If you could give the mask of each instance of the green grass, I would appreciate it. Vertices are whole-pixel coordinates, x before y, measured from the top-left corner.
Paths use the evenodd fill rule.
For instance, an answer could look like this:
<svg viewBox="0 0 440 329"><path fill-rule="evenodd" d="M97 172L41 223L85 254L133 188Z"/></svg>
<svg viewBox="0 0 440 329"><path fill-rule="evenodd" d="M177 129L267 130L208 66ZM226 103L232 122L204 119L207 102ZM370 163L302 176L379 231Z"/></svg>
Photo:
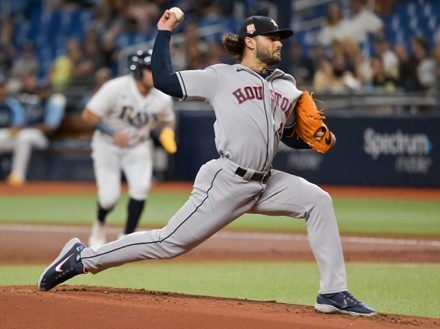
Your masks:
<svg viewBox="0 0 440 329"><path fill-rule="evenodd" d="M373 233L392 234L427 235L440 237L440 202L430 201L395 200L362 199L350 198L337 198L334 202L339 225L347 232L351 232L369 234Z"/></svg>
<svg viewBox="0 0 440 329"><path fill-rule="evenodd" d="M35 223L58 224L89 225L95 216L97 203L96 196L92 195L74 195L44 196L14 196L0 197L0 222L19 223ZM188 194L184 193L152 193L147 203L147 206L142 218L144 222L154 226L162 226L179 208L188 199ZM109 216L109 223L115 225L121 225L125 222L127 201L127 195L125 193L112 213Z"/></svg>
<svg viewBox="0 0 440 329"><path fill-rule="evenodd" d="M341 234L370 234L403 235L427 235L433 237L440 237L440 203L432 201L389 200L346 198L334 197L334 206L338 221ZM89 225L95 215L96 199L95 195L71 195L67 196L9 196L0 198L0 223L35 223L81 225ZM141 226L159 227L163 226L188 198L189 193L170 193L156 192L151 194L145 211L141 220ZM272 217L246 214L231 224L228 228L235 229L278 231L294 231L305 232L305 226L303 221L284 217ZM119 203L109 217L109 224L116 226L124 225L126 214L127 195L123 195Z"/></svg>
<svg viewBox="0 0 440 329"><path fill-rule="evenodd" d="M124 265L121 267L109 269L97 275L77 276L67 283L76 285L108 286L174 292L190 294L234 298L246 298L252 300L273 301L296 304L313 305L318 288L319 276L316 264L312 262L292 262L288 263L274 262L214 262L181 263L172 261ZM437 295L440 290L440 264L380 264L348 263L347 268L350 289L356 297L383 313L390 313L440 318L440 300ZM34 285L44 267L35 265L11 266L0 266L0 285Z"/></svg>

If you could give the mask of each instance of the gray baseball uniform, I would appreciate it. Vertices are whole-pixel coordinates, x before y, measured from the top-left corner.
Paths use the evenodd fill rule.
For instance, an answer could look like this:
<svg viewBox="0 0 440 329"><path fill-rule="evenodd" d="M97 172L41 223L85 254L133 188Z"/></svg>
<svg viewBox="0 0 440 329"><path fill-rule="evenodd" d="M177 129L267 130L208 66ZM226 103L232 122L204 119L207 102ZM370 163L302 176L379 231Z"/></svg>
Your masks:
<svg viewBox="0 0 440 329"><path fill-rule="evenodd" d="M347 289L346 277L341 244L331 198L325 191L297 176L271 169L285 124L293 122L293 108L297 99L302 92L296 88L296 83L292 76L277 70L265 78L244 66L218 64L203 70L177 72L184 99L205 99L213 108L216 114L215 131L215 142L220 157L203 165L198 172L190 198L162 229L134 233L98 248L85 248L81 253L82 262L88 271L96 273L108 268L143 259L154 259L173 258L192 249L244 213L254 213L276 216L287 216L305 219L311 248L315 256L321 273L320 293L331 293Z"/></svg>
<svg viewBox="0 0 440 329"><path fill-rule="evenodd" d="M162 229L133 233L113 242L98 247L86 248L77 237L68 241L59 255L41 274L38 285L41 290L49 290L76 275L89 272L96 273L108 268L139 260L172 258L191 250L244 213L254 213L275 216L282 215L305 220L311 248L315 256L320 272L320 292L316 299L315 310L324 313L338 313L370 317L378 314L375 310L357 300L348 290L343 256L339 233L331 197L319 187L298 176L272 169L272 162L277 152L280 141L293 148L305 148L307 144L297 139L292 132L295 126L295 106L302 93L297 87L293 77L279 70L270 70L267 66L280 62L281 39L293 36L293 31L289 29L280 29L274 20L266 16L250 16L243 21L237 35L228 34L223 37L224 48L242 64L232 65L217 64L202 70L174 72L170 57L170 44L171 32L180 24L174 12L166 10L159 21L157 35L151 59L151 68L155 87L171 96L187 99L201 99L209 103L215 111L215 141L219 157L204 164L200 169L195 180L190 198ZM322 136L319 131L314 134L317 141Z"/></svg>

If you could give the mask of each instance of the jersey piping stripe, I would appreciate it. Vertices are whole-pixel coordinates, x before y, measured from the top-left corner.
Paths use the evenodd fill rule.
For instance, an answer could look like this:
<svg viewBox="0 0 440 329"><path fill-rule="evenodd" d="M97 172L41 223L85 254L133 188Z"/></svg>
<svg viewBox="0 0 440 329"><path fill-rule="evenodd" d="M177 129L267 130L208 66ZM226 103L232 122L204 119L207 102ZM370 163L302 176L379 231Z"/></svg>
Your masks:
<svg viewBox="0 0 440 329"><path fill-rule="evenodd" d="M184 94L181 100L183 101L183 100L187 99L188 95L187 96L187 91L185 83L182 76L180 72L176 72L176 76L177 75L180 82L181 82L181 86L183 89L183 94Z"/></svg>
<svg viewBox="0 0 440 329"><path fill-rule="evenodd" d="M134 246L150 244L158 243L162 243L163 242L169 238L192 217L193 214L197 212L197 211L205 202L209 197L209 193L212 188L213 188L214 182L219 173L224 169L219 169L214 176L211 182L210 186L206 192L206 196L201 202L195 209L187 218L182 221L178 227L167 236L160 240L145 242L129 244L109 251L92 256L84 257L81 258L84 259L90 259L103 256L108 254L114 252L130 247Z"/></svg>
<svg viewBox="0 0 440 329"><path fill-rule="evenodd" d="M280 79L286 74L284 74L280 77L274 78L271 82L271 84L273 88L273 90L275 90L274 85L275 84L273 84L275 80ZM278 144L280 141L280 137L277 131L275 131L275 140L278 140ZM275 116L275 112L277 104L276 106L275 104L274 110L272 115Z"/></svg>

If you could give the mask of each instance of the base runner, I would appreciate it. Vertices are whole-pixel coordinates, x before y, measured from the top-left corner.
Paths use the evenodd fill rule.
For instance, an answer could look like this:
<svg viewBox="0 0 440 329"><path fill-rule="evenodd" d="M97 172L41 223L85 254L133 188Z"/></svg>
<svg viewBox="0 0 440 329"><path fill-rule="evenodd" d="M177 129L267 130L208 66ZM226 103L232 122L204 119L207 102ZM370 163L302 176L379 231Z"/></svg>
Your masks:
<svg viewBox="0 0 440 329"><path fill-rule="evenodd" d="M160 139L165 149L172 154L176 151L174 136L175 116L173 110L173 101L171 97L154 88L151 69L151 51L139 51L130 57L129 74L112 79L103 85L93 96L86 105L81 118L96 128L92 140L92 155L98 192L98 201L97 212L89 239L89 246L100 246L106 242L106 218L120 199L122 172L127 180L129 199L127 209L127 216L125 228L121 235L132 233L136 229L145 205L152 182L153 162L153 143L150 135L154 130L160 129Z"/></svg>

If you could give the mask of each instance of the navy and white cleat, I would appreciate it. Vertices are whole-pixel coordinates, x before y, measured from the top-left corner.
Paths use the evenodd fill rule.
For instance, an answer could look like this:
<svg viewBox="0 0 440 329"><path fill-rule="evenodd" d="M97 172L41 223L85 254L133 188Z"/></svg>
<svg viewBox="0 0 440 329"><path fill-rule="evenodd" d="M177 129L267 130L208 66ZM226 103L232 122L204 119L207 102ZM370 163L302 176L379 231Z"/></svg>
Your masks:
<svg viewBox="0 0 440 329"><path fill-rule="evenodd" d="M337 313L348 314L354 316L360 316L371 317L377 314L375 310L368 306L363 304L354 297L347 291L343 291L338 293L328 294L318 294L317 298L317 302L315 305L315 311L323 313Z"/></svg>
<svg viewBox="0 0 440 329"><path fill-rule="evenodd" d="M69 279L79 274L83 274L87 273L82 263L80 253L86 246L77 238L73 238L67 242L56 259L44 270L39 279L38 284L38 288L41 290L47 291Z"/></svg>

